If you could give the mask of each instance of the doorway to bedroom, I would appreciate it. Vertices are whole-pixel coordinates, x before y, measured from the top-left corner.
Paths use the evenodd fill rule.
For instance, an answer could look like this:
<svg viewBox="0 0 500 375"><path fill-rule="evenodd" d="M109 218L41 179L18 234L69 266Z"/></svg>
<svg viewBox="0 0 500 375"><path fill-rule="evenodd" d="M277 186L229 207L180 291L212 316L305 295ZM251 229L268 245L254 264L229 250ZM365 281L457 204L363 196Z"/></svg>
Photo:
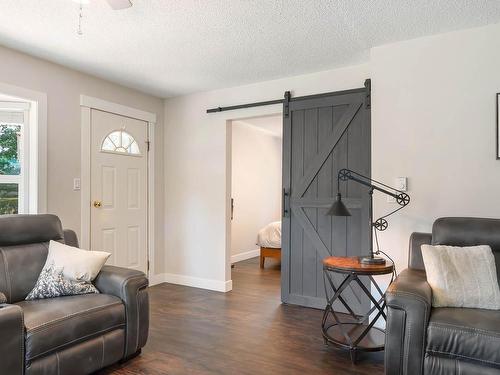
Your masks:
<svg viewBox="0 0 500 375"><path fill-rule="evenodd" d="M240 283L263 283L276 292L277 298L280 294L281 240L282 192L282 152L283 118L281 113L274 115L235 120L231 122L231 232L230 240L233 288L237 290ZM243 273L247 277L240 277Z"/></svg>

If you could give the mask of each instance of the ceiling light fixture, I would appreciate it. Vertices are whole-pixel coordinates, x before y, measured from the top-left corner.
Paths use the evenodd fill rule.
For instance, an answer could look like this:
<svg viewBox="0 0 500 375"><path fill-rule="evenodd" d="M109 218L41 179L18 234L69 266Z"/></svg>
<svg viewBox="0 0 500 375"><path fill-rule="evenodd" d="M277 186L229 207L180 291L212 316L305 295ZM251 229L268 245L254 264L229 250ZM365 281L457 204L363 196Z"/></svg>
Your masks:
<svg viewBox="0 0 500 375"><path fill-rule="evenodd" d="M132 6L132 1L128 0L107 0L108 3L113 10L119 10L128 8Z"/></svg>
<svg viewBox="0 0 500 375"><path fill-rule="evenodd" d="M86 0L81 0L79 6L78 26L77 30L77 34L79 35L83 35L82 27L83 9L83 2ZM88 2L88 0L87 0L87 4Z"/></svg>
<svg viewBox="0 0 500 375"><path fill-rule="evenodd" d="M106 0L106 1L110 7L114 10L119 10L128 8L132 7L133 4L131 0ZM74 2L78 4L79 4L78 26L77 30L77 34L79 35L83 35L82 27L83 11L83 6L89 4L91 0L71 0Z"/></svg>

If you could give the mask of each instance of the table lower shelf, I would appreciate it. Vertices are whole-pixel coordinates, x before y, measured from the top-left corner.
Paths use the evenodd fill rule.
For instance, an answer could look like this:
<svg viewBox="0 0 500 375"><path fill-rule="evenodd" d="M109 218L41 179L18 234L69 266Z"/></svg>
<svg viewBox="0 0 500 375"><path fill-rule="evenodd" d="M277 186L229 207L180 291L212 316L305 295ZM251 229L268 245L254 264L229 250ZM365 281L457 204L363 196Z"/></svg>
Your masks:
<svg viewBox="0 0 500 375"><path fill-rule="evenodd" d="M352 347L343 334L338 323L334 323L322 328L322 331L325 341L333 344L345 349L357 351L362 351L371 352L384 350L385 338L385 330L377 327L372 327L370 330L355 347ZM354 322L346 322L341 324L347 335L351 337L353 342L367 327L368 325Z"/></svg>

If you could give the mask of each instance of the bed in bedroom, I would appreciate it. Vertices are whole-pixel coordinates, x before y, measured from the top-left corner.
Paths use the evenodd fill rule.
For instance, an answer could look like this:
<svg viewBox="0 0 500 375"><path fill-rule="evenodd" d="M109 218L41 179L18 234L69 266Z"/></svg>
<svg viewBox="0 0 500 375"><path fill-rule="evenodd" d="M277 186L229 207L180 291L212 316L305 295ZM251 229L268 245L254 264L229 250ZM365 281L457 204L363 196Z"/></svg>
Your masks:
<svg viewBox="0 0 500 375"><path fill-rule="evenodd" d="M258 232L257 241L258 246L260 246L260 268L264 268L265 258L273 258L281 260L281 222L277 221L269 224L263 228Z"/></svg>

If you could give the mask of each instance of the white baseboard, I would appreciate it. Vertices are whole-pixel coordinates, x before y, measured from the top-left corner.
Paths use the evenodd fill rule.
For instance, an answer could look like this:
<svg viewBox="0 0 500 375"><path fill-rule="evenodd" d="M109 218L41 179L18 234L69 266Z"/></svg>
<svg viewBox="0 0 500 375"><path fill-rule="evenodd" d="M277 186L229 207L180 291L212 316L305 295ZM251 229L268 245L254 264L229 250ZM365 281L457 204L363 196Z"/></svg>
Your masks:
<svg viewBox="0 0 500 375"><path fill-rule="evenodd" d="M245 252L231 256L231 264L242 261L256 257L260 255L260 249L261 248Z"/></svg>
<svg viewBox="0 0 500 375"><path fill-rule="evenodd" d="M193 277L191 276L182 275L167 273L162 274L154 275L149 278L150 284L151 286L166 282L168 283L198 288L222 292L228 292L232 290L232 280L226 281L226 282L217 280Z"/></svg>
<svg viewBox="0 0 500 375"><path fill-rule="evenodd" d="M149 285L151 286L163 283L164 281L165 283L165 274L158 274L154 275L151 275L148 277L149 281Z"/></svg>

